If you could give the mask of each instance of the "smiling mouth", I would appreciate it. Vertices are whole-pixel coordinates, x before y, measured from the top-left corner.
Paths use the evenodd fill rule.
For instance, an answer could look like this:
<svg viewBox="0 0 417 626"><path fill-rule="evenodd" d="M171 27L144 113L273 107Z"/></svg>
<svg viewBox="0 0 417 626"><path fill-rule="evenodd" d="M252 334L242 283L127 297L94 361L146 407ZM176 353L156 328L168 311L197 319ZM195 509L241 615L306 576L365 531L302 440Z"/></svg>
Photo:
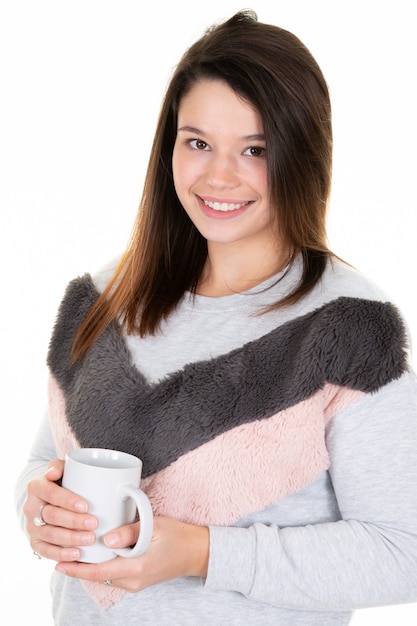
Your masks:
<svg viewBox="0 0 417 626"><path fill-rule="evenodd" d="M214 202L203 200L205 205L213 210L223 212L228 212L237 210L247 206L250 202L238 203L240 204L234 203L218 202Z"/></svg>

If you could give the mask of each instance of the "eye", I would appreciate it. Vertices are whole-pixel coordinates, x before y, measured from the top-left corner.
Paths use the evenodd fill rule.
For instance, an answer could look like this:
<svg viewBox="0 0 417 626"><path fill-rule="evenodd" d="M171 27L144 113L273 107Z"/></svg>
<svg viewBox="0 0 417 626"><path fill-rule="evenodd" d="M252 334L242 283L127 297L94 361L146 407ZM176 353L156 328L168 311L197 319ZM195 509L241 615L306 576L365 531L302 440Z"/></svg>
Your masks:
<svg viewBox="0 0 417 626"><path fill-rule="evenodd" d="M190 141L189 139L189 144L193 149L200 150L208 150L210 149L208 144L204 141L199 139L191 139Z"/></svg>
<svg viewBox="0 0 417 626"><path fill-rule="evenodd" d="M264 147L258 146L251 146L245 150L243 154L250 156L257 157L262 157L266 155L266 150Z"/></svg>

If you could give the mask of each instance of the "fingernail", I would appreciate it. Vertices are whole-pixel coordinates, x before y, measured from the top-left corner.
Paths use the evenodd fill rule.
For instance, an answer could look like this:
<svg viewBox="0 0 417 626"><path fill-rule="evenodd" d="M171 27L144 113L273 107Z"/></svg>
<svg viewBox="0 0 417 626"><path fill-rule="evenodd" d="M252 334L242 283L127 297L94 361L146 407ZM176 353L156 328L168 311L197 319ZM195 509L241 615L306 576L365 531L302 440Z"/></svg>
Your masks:
<svg viewBox="0 0 417 626"><path fill-rule="evenodd" d="M55 568L55 570L63 574L66 574L67 573L65 568L61 565L57 565Z"/></svg>
<svg viewBox="0 0 417 626"><path fill-rule="evenodd" d="M97 528L98 522L97 524L97 519L93 517L89 518L87 518L84 523L85 527L90 530L94 530Z"/></svg>
<svg viewBox="0 0 417 626"><path fill-rule="evenodd" d="M83 512L81 513L87 512L88 508L87 504L79 501L75 503L75 509L79 512Z"/></svg>
<svg viewBox="0 0 417 626"><path fill-rule="evenodd" d="M118 545L119 541L119 537L117 533L109 533L104 539L104 543L109 547L115 547Z"/></svg>
<svg viewBox="0 0 417 626"><path fill-rule="evenodd" d="M84 533L81 537L81 541L82 545L90 545L95 542L95 537L94 533Z"/></svg>

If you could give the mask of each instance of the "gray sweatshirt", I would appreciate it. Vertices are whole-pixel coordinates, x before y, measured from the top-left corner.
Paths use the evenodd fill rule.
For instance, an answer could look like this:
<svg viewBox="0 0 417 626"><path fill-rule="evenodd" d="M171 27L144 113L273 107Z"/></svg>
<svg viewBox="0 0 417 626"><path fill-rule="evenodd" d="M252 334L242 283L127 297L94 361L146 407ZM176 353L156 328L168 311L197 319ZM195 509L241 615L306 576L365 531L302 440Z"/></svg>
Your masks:
<svg viewBox="0 0 417 626"><path fill-rule="evenodd" d="M62 457L71 446L131 447L144 461L143 487L153 503L154 512L210 526L210 553L207 579L185 578L154 586L133 595L100 585L88 585L55 572L52 577L53 614L57 625L217 626L245 625L304 626L341 626L349 623L353 609L417 601L417 382L408 362L401 321L383 293L359 273L338 261L330 262L319 285L297 304L261 316L258 309L282 297L300 279L301 263L299 258L286 272L247 292L219 298L186 295L175 313L166 321L158 335L147 337L106 338L98 349L96 363L111 344L118 358L92 373L86 369L76 373L83 392L75 395L65 361L72 334L62 336L63 319L67 321L107 283L109 270L76 283L65 296L53 337L48 361L51 371L51 403L17 487L17 503L23 527L22 507L27 482L42 471L49 460ZM100 432L88 423L93 408L88 402L90 386L103 379L102 394L109 409ZM131 389L132 384L138 404L124 407L115 424L108 422ZM118 398L108 393L108 369L117 382Z"/></svg>

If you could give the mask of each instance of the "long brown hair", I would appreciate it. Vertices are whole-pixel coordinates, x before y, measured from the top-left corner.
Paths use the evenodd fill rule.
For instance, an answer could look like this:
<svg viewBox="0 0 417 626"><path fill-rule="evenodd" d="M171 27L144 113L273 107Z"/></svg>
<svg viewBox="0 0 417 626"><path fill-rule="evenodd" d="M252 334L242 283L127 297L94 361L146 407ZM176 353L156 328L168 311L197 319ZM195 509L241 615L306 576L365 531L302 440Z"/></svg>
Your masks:
<svg viewBox="0 0 417 626"><path fill-rule="evenodd" d="M268 181L272 207L276 207L278 227L290 243L295 254L302 252L304 264L302 279L294 291L273 306L278 307L294 302L312 289L323 273L330 251L327 246L326 227L326 214L331 181L332 143L331 110L327 84L317 63L303 43L291 33L276 26L260 23L253 11L241 11L226 21L209 28L200 39L188 49L176 67L162 103L138 214L127 249L106 289L100 296L81 326L74 343L74 358L80 358L109 324L118 319L128 333L135 332L142 336L155 333L163 319L171 313L187 290L195 292L207 255L207 243L192 223L179 201L174 188L171 159L176 138L178 109L182 98L202 78L222 80L256 108L262 120L267 146Z"/></svg>

